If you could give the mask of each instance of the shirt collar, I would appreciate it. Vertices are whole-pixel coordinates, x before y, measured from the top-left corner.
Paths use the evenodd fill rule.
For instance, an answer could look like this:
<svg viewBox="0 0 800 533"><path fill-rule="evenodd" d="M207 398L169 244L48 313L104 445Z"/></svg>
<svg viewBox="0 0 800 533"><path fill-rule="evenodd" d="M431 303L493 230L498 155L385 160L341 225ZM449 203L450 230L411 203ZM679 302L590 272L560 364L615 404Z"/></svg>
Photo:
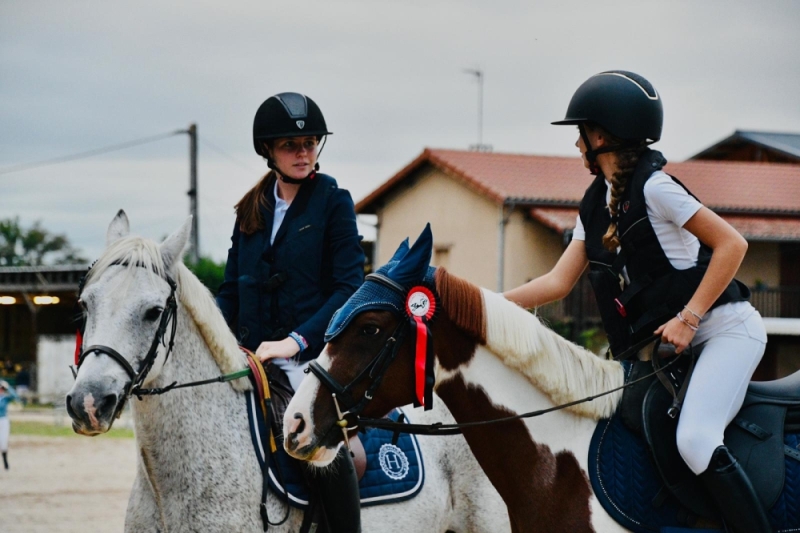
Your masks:
<svg viewBox="0 0 800 533"><path fill-rule="evenodd" d="M279 197L278 192L278 183L276 179L273 191L274 196L275 200L275 210L284 210L288 208L288 203L284 200Z"/></svg>

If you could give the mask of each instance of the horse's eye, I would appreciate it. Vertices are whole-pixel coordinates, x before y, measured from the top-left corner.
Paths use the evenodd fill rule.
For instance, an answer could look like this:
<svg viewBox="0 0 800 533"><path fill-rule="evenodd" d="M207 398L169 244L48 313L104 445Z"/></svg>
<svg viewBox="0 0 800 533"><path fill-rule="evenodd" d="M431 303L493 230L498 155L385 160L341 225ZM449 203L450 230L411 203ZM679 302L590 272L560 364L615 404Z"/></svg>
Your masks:
<svg viewBox="0 0 800 533"><path fill-rule="evenodd" d="M147 310L144 317L145 321L153 322L158 319L163 311L163 308L159 307L154 307Z"/></svg>
<svg viewBox="0 0 800 533"><path fill-rule="evenodd" d="M369 336L373 336L377 335L380 331L380 330L377 326L373 325L367 325L363 327L362 332L365 335Z"/></svg>

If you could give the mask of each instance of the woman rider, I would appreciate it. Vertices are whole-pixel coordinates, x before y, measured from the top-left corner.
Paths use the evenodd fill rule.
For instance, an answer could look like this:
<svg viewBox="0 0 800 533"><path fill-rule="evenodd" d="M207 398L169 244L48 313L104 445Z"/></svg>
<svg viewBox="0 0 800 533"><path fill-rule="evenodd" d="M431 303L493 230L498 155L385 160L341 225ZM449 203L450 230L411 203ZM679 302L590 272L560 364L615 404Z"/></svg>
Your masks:
<svg viewBox="0 0 800 533"><path fill-rule="evenodd" d="M722 442L724 431L743 403L747 385L764 352L767 337L760 315L747 300L750 291L734 278L748 247L743 237L717 215L701 204L678 180L661 171L666 162L661 153L647 147L661 138L663 115L661 97L645 78L627 71L607 71L591 77L579 87L570 101L565 119L552 124L578 126L577 144L587 169L596 176L582 200L571 242L552 271L504 294L507 298L529 309L567 296L587 266L612 353L616 354L655 333L681 353L688 346L703 347L686 394L677 429L677 445L685 462L710 490L726 523L737 532L757 533L771 531L767 517L744 471Z"/></svg>
<svg viewBox="0 0 800 533"><path fill-rule="evenodd" d="M321 140L330 134L321 111L314 101L302 94L287 92L269 97L259 108L254 118L253 135L255 151L266 160L270 170L235 206L236 219L223 282L216 300L229 326L237 334L240 344L256 353L261 360L278 366L286 373L292 386L296 390L310 361L322 351L324 331L334 312L342 306L363 281L364 254L360 245L353 202L348 191L340 188L332 177L317 172ZM350 455L343 450L331 466L313 475L332 533L360 531L360 504L356 475Z"/></svg>

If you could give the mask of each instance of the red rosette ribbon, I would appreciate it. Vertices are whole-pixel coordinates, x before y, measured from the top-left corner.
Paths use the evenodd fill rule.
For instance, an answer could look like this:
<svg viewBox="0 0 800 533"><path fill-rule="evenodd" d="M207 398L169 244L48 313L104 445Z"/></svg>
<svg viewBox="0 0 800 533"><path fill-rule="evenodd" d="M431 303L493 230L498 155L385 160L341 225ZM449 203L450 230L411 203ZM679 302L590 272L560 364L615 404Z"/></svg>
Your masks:
<svg viewBox="0 0 800 533"><path fill-rule="evenodd" d="M436 299L432 291L424 286L415 286L408 293L406 299L406 311L411 322L414 339L415 353L414 371L415 377L415 405L422 406L427 410L432 409L432 393L435 380L434 373L434 353L432 336L429 325L435 314L437 305Z"/></svg>

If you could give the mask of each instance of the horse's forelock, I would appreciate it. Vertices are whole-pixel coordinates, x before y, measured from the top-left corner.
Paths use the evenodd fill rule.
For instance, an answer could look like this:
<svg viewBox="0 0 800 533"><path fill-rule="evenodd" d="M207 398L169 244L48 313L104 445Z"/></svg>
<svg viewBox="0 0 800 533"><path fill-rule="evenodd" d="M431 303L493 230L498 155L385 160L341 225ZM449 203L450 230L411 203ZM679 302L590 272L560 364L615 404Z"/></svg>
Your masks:
<svg viewBox="0 0 800 533"><path fill-rule="evenodd" d="M486 341L486 324L482 294L478 287L467 281L446 271L445 267L438 267L434 278L437 292L441 300L441 304L450 319L461 329L483 345Z"/></svg>
<svg viewBox="0 0 800 533"><path fill-rule="evenodd" d="M86 285L98 279L112 266L121 265L127 268L129 279L137 267L143 267L155 276L166 277L166 266L162 260L158 245L151 240L136 236L130 236L112 242L90 269L86 281Z"/></svg>

